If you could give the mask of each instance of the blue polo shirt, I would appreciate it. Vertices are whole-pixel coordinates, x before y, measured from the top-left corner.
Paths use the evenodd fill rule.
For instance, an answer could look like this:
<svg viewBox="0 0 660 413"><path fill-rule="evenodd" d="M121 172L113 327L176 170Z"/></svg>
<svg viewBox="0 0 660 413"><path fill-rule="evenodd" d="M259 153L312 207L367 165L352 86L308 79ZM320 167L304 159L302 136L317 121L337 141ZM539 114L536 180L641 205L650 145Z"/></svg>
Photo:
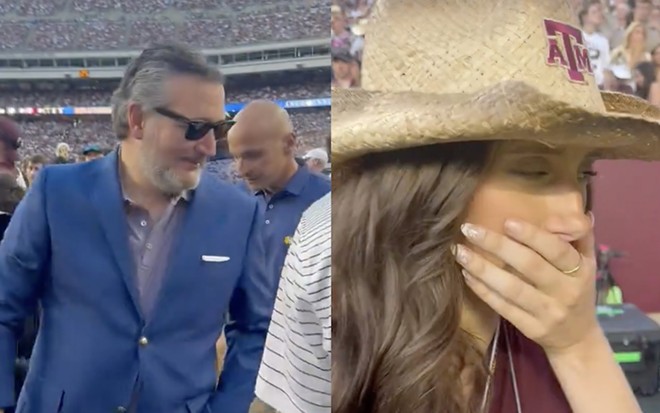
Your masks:
<svg viewBox="0 0 660 413"><path fill-rule="evenodd" d="M299 166L297 171L282 190L268 199L262 191L254 193L264 213L264 223L263 227L267 267L276 277L280 276L289 245L303 213L309 206L329 192L331 188L330 182L326 177L312 173L306 166ZM247 189L247 185L243 181L242 185Z"/></svg>

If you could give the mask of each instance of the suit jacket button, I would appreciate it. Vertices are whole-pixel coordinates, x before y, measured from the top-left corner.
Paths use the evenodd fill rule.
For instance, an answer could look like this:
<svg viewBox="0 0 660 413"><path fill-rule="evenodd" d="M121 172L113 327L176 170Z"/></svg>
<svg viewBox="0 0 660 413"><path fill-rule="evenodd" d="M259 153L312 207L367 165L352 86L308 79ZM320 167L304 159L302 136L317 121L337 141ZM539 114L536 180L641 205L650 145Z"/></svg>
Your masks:
<svg viewBox="0 0 660 413"><path fill-rule="evenodd" d="M140 337L139 341L138 341L141 346L147 346L149 343L148 339L144 336L143 336L141 337Z"/></svg>
<svg viewBox="0 0 660 413"><path fill-rule="evenodd" d="M117 407L116 412L119 413L126 413L127 411L128 410L124 407L122 406L118 406L120 407Z"/></svg>

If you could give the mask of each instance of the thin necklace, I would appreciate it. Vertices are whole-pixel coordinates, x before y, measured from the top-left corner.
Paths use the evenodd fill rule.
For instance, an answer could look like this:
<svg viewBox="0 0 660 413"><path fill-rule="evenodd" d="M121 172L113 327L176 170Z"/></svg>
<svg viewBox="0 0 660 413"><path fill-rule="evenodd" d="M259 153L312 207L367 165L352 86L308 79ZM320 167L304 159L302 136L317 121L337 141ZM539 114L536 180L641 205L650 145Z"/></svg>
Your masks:
<svg viewBox="0 0 660 413"><path fill-rule="evenodd" d="M501 321L498 325L493 339L491 352L489 360L489 372L485 388L482 399L481 410L482 413L486 413L486 409L493 378L495 372L496 366L497 347L498 347L501 328ZM522 409L516 374L512 354L511 347L508 335L505 331L505 342L509 368L516 405L516 413L522 413Z"/></svg>
<svg viewBox="0 0 660 413"><path fill-rule="evenodd" d="M481 407L480 412L485 413L486 411L486 407L494 373L496 366L496 355L497 355L499 339L501 327L501 322L499 322L492 342L492 346L489 359L489 368L487 380L482 399Z"/></svg>
<svg viewBox="0 0 660 413"><path fill-rule="evenodd" d="M516 413L522 413L522 410L520 396L517 381L514 363L513 362L513 358L509 339L509 335L505 333L505 339L508 357L509 365L509 369L511 376L512 385L514 392L515 399L516 405Z"/></svg>

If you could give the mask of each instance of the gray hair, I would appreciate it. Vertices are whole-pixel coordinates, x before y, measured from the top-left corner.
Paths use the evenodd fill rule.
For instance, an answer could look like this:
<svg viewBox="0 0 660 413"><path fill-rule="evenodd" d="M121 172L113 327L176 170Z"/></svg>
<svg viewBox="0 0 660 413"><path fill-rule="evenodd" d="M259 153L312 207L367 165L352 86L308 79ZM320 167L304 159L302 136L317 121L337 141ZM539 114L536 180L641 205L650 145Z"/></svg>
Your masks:
<svg viewBox="0 0 660 413"><path fill-rule="evenodd" d="M212 82L223 83L224 79L220 71L207 63L206 59L201 55L182 45L171 43L153 45L144 50L140 55L129 63L118 87L113 93L111 100L112 110L111 116L113 130L121 141L128 136L128 103L137 103L146 111L167 105L167 98L164 93L164 82L173 75L193 75Z"/></svg>

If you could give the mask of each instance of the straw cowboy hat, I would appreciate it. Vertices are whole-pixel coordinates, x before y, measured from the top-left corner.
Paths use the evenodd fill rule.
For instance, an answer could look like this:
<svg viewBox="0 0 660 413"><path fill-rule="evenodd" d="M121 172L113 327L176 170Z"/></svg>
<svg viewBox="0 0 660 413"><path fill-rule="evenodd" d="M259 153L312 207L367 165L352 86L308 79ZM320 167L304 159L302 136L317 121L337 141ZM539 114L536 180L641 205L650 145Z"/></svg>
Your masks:
<svg viewBox="0 0 660 413"><path fill-rule="evenodd" d="M362 70L362 89L332 89L332 139L333 161L340 163L364 154L456 141L491 140L535 140L552 147L562 145L578 145L596 149L597 157L654 160L660 159L660 109L637 97L598 91L582 34L575 21L577 13L566 0L377 0L367 31Z"/></svg>

